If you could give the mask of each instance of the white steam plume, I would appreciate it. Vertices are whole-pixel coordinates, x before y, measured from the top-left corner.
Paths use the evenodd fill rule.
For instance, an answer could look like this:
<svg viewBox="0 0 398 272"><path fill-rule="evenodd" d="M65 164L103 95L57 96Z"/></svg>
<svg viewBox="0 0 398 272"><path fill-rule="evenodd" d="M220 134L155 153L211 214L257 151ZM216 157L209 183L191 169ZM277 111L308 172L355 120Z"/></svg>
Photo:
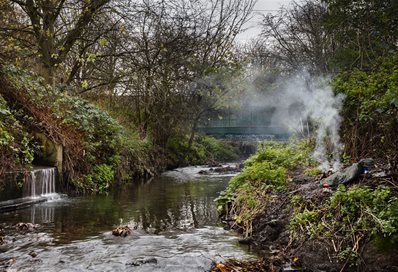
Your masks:
<svg viewBox="0 0 398 272"><path fill-rule="evenodd" d="M272 116L272 125L285 127L292 131L299 132L305 134L308 129L308 125L307 121L310 120L315 123L316 145L313 156L320 164L321 171L325 171L331 168L335 171L340 170L340 155L342 148L340 141L339 132L341 120L339 113L342 107L344 96L340 94L336 96L328 83L328 78L320 77L311 77L307 72L301 72L288 79L284 79L278 84L276 89L264 92L261 98L256 94L254 101L248 97L253 102L245 103L255 108L273 108L274 112ZM327 150L331 151L332 155L331 160L327 155Z"/></svg>

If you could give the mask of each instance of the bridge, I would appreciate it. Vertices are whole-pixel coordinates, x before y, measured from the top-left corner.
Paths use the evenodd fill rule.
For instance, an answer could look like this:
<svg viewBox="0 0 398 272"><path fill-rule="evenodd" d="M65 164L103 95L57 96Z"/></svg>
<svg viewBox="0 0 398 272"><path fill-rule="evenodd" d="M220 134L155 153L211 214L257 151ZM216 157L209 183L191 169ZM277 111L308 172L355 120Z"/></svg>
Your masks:
<svg viewBox="0 0 398 272"><path fill-rule="evenodd" d="M197 132L202 134L209 135L217 137L226 138L254 138L275 139L287 139L291 134L285 129L281 127L271 126L240 126L234 127L198 127Z"/></svg>
<svg viewBox="0 0 398 272"><path fill-rule="evenodd" d="M226 114L223 116L217 116L217 118L210 118L199 126L196 130L199 134L209 135L221 138L249 138L272 139L286 139L290 137L291 133L287 128L280 126L275 126L271 125L271 121L262 114L253 114L249 113L249 114L237 116L232 114Z"/></svg>

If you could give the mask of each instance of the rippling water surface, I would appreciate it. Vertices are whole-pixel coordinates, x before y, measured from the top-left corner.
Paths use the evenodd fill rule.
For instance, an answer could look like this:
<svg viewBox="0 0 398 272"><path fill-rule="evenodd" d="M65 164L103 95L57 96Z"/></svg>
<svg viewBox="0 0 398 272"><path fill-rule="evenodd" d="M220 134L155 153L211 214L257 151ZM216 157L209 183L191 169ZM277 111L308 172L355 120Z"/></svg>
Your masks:
<svg viewBox="0 0 398 272"><path fill-rule="evenodd" d="M209 170L201 167L189 167L167 172L162 176L143 183L124 187L114 191L105 196L91 196L68 198L42 203L22 210L0 214L0 223L6 235L6 245L0 246L0 270L13 271L208 271L213 260L225 258L251 258L255 257L237 242L238 237L232 232L224 230L218 222L218 217L214 203L215 196L227 186L230 175L199 175L200 170ZM24 234L16 231L14 225L19 222L30 222L38 225L36 231ZM126 238L112 236L111 229L121 225L128 225L134 232Z"/></svg>

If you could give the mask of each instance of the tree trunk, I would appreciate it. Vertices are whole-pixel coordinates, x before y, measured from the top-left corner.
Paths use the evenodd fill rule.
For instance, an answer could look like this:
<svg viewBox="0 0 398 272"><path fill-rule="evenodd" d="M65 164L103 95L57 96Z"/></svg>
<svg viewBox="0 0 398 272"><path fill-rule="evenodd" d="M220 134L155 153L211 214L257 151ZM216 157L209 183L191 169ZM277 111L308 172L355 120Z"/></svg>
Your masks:
<svg viewBox="0 0 398 272"><path fill-rule="evenodd" d="M46 84L53 86L54 82L54 68L50 67L48 67L45 65L41 63L39 63L37 67L38 71L37 71L44 79Z"/></svg>

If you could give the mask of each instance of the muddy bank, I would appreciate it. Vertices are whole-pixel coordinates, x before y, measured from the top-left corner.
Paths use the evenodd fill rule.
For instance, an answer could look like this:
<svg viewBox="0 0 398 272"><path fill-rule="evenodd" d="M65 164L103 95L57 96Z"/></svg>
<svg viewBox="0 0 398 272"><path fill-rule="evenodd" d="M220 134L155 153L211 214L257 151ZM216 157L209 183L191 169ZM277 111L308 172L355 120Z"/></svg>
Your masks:
<svg viewBox="0 0 398 272"><path fill-rule="evenodd" d="M304 199L309 200L319 205L319 210L322 210L324 204L336 190L325 190L319 181L321 177L311 177L303 175L300 171L296 171L292 176L292 181L286 191L272 194L271 200L266 209L255 217L252 228L252 235L249 239L250 243L262 253L268 265L266 271L299 271L297 270L282 269L281 263L290 264L300 267L300 271L398 271L398 249L397 244L389 244L388 238L384 241L380 242L376 245L374 238L369 235L358 240L359 255L358 266L355 266L346 260L339 258L337 249L339 245L333 243L333 238L329 239L316 238L308 239L300 239L292 236L292 232L289 229L289 225L294 209L291 200L293 196L299 196ZM359 182L372 184L380 184L382 180L375 178L371 179L367 181L362 177Z"/></svg>

